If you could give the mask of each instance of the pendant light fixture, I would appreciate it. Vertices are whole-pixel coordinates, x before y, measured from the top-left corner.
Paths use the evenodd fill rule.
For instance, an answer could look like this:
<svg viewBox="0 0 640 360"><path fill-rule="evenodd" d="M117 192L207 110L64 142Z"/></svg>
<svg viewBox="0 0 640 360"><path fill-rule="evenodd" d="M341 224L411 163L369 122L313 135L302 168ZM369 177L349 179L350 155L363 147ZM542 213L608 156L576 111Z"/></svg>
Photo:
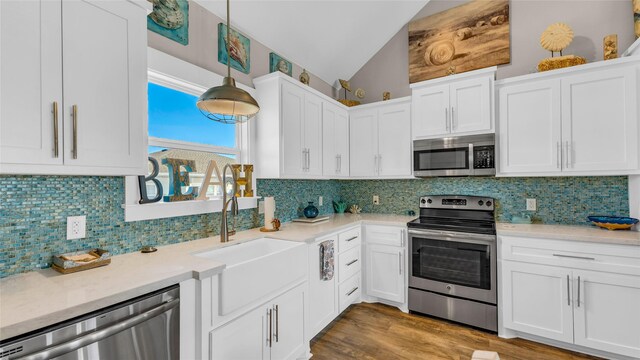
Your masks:
<svg viewBox="0 0 640 360"><path fill-rule="evenodd" d="M235 81L230 74L231 70L230 45L230 0L227 0L226 46L227 54L227 76L224 77L222 85L211 88L201 95L196 104L199 109L208 119L227 124L232 124L245 122L259 111L259 106L256 100L247 92L235 86Z"/></svg>

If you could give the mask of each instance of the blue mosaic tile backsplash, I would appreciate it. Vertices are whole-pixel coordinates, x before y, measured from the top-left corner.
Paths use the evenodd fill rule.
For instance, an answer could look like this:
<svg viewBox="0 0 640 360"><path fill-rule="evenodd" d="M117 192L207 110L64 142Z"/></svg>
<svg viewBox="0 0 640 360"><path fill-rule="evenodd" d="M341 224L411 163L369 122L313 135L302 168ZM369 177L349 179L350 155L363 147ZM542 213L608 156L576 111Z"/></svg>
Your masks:
<svg viewBox="0 0 640 360"><path fill-rule="evenodd" d="M133 222L124 222L124 179L119 177L17 176L0 176L0 277L50 266L52 254L96 247L104 248L116 254L138 251L142 245L162 245L192 240L219 234L220 213ZM505 221L525 210L525 198L534 196L538 201L538 210L533 216L539 222L559 224L585 224L586 215L597 214L628 216L628 193L626 177L564 177L560 178L442 178L407 180L284 180L260 179L257 183L257 195L276 197L276 216L285 222L301 215L308 201L314 201L322 214L333 213L332 201L340 199L360 205L365 212L404 214L409 210L417 211L418 197L427 194L460 194L489 196L496 198L498 220ZM78 240L66 240L66 216L87 215L87 238ZM241 211L237 224L240 230L261 226L263 221L256 209ZM381 204L375 207L371 204L373 194L380 195ZM318 206L318 196L323 196L324 206Z"/></svg>

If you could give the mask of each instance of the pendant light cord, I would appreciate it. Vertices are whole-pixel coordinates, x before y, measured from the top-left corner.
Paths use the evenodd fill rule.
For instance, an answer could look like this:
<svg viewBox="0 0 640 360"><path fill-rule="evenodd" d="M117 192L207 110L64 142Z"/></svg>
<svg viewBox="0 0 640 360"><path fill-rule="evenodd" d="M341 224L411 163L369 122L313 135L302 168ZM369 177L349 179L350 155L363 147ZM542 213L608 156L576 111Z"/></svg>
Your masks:
<svg viewBox="0 0 640 360"><path fill-rule="evenodd" d="M227 77L230 77L230 64L231 60L230 51L230 0L227 0L227 41L226 45L227 55Z"/></svg>

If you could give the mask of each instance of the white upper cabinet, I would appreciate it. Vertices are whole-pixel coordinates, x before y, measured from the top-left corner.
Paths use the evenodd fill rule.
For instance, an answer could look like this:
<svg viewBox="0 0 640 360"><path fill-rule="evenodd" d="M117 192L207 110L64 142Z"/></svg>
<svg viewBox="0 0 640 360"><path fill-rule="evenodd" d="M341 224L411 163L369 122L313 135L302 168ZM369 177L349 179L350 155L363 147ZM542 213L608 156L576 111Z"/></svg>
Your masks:
<svg viewBox="0 0 640 360"><path fill-rule="evenodd" d="M322 125L323 153L323 175L327 177L349 177L349 115L347 110L329 103L323 103Z"/></svg>
<svg viewBox="0 0 640 360"><path fill-rule="evenodd" d="M407 98L387 103L381 103L366 105L361 109L355 109L350 112L350 176L355 177L411 177L411 142L410 105Z"/></svg>
<svg viewBox="0 0 640 360"><path fill-rule="evenodd" d="M460 135L475 134L493 132L493 86L496 68L492 67L444 78L440 78L412 84L412 117L413 139L434 138L453 134Z"/></svg>
<svg viewBox="0 0 640 360"><path fill-rule="evenodd" d="M257 100L261 107L256 119L256 175L263 178L322 178L325 161L331 161L332 170L337 171L337 153L332 154L332 159L326 159L323 150L323 116L335 116L328 120L335 132L346 128L346 124L341 123L344 113L323 109L328 105L325 96L304 85L295 83L280 73L273 73L254 80ZM342 145L341 152L348 145ZM345 137L349 135L339 134ZM335 171L331 175L336 176Z"/></svg>
<svg viewBox="0 0 640 360"><path fill-rule="evenodd" d="M498 175L623 175L639 173L638 152L638 75L640 67L638 60L621 59L599 64L586 65L563 71L531 75L503 81L498 86L499 110L498 123L500 168Z"/></svg>
<svg viewBox="0 0 640 360"><path fill-rule="evenodd" d="M546 80L506 87L499 92L499 106L500 120L499 124L500 158L500 171L512 173L527 172L551 172L560 171L561 165L561 137L560 86L559 82Z"/></svg>
<svg viewBox="0 0 640 360"><path fill-rule="evenodd" d="M1 41L3 50L1 59L2 97L0 161L3 173L90 175L141 175L146 173L146 124L147 114L146 79L146 11L129 1L66 1L7 1L1 3Z"/></svg>

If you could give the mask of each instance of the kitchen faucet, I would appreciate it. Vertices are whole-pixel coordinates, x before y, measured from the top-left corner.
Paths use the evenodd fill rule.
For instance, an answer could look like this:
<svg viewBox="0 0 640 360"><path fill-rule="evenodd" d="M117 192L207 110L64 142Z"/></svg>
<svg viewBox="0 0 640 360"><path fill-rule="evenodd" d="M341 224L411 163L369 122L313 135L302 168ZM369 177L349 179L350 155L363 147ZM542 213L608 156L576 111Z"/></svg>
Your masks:
<svg viewBox="0 0 640 360"><path fill-rule="evenodd" d="M224 243L229 241L229 235L235 235L235 227L231 233L228 229L227 218L227 209L230 202L231 204L231 211L234 218L234 225L235 223L235 218L238 214L238 205L236 193L237 193L237 176L230 164L226 164L223 168L222 172L223 204L221 220L220 235L220 241ZM227 169L231 170L232 180L232 194L231 198L227 200L227 194L225 176Z"/></svg>

